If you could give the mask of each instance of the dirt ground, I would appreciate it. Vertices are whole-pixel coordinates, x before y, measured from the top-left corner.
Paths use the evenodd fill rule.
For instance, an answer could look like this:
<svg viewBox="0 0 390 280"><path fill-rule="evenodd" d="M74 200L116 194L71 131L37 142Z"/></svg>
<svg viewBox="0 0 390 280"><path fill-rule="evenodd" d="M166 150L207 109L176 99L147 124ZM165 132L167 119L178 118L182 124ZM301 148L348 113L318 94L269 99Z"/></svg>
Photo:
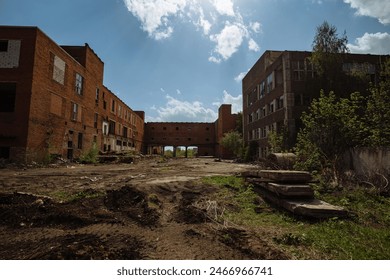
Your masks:
<svg viewBox="0 0 390 280"><path fill-rule="evenodd" d="M286 259L284 253L276 249L263 238L259 232L236 226L218 224L208 215L212 205L210 198L218 191L216 187L202 183L200 177L207 176L236 174L254 167L249 165L239 164L226 161L218 162L211 158L175 159L148 158L129 164L79 165L55 165L44 168L18 168L10 166L0 169L0 259L168 259Z"/></svg>

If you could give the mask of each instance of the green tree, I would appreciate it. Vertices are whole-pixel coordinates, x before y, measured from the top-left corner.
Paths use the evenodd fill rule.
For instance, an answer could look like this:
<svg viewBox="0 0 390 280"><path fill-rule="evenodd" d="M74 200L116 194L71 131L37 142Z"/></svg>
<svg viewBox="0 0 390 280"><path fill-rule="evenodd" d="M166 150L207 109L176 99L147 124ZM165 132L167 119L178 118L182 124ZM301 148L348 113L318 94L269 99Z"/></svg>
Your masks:
<svg viewBox="0 0 390 280"><path fill-rule="evenodd" d="M369 94L367 102L367 107L365 113L366 126L369 131L369 134L364 143L365 145L373 147L384 146L390 146L390 106L389 108L390 100L390 59L387 59L383 65L381 72L381 80L378 86L371 86L369 90Z"/></svg>
<svg viewBox="0 0 390 280"><path fill-rule="evenodd" d="M363 119L359 113L363 103L363 97L358 93L351 94L350 98L337 98L335 94L331 92L327 95L321 92L320 97L312 102L308 112L304 112L301 117L304 127L298 134L296 147L296 151L299 161L298 166L300 169L313 170L318 170L326 167L330 167L336 169L340 158L349 148L360 144L367 133Z"/></svg>
<svg viewBox="0 0 390 280"><path fill-rule="evenodd" d="M240 158L242 153L243 146L243 142L242 135L237 131L234 130L227 133L225 133L221 141L221 145L225 148L230 151L238 158Z"/></svg>
<svg viewBox="0 0 390 280"><path fill-rule="evenodd" d="M310 60L314 66L321 82L322 89L326 92L333 90L337 90L340 86L338 81L343 81L344 72L342 70L342 55L349 52L347 45L348 41L345 30L342 36L339 36L337 32L337 28L326 21L324 21L321 25L317 27L316 33L312 45L312 54Z"/></svg>

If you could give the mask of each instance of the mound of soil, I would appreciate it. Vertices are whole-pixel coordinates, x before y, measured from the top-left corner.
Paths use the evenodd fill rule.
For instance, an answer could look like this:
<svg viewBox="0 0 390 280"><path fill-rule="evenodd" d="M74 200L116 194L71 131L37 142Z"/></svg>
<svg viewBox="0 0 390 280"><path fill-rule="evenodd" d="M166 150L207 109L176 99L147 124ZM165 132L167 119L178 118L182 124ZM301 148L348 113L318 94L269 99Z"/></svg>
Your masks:
<svg viewBox="0 0 390 280"><path fill-rule="evenodd" d="M179 223L194 224L198 224L207 222L209 220L206 211L203 209L199 209L192 204L199 198L200 194L201 193L197 192L185 191L181 193L181 199L177 208L177 210L174 216L174 220Z"/></svg>
<svg viewBox="0 0 390 280"><path fill-rule="evenodd" d="M145 193L139 191L129 186L125 186L118 190L108 190L105 199L105 204L110 211L120 212L135 221L139 224L145 226L154 226L158 225L159 221L159 215L155 209L149 207L148 203L148 199Z"/></svg>

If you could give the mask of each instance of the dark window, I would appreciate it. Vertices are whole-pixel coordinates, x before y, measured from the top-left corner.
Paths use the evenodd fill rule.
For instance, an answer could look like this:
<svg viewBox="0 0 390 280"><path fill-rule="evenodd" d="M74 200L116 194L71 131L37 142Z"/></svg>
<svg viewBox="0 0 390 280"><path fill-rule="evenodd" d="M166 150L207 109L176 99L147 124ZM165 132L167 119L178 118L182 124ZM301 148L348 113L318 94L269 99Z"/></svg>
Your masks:
<svg viewBox="0 0 390 280"><path fill-rule="evenodd" d="M115 130L116 124L114 121L109 121L109 134L115 134Z"/></svg>
<svg viewBox="0 0 390 280"><path fill-rule="evenodd" d="M117 140L116 143L116 145L121 146L122 146L122 141L121 140Z"/></svg>
<svg viewBox="0 0 390 280"><path fill-rule="evenodd" d="M0 112L14 112L15 108L16 90L16 84L14 83L0 83Z"/></svg>
<svg viewBox="0 0 390 280"><path fill-rule="evenodd" d="M105 101L103 101L103 109L106 109L107 107L107 102Z"/></svg>
<svg viewBox="0 0 390 280"><path fill-rule="evenodd" d="M127 138L128 136L128 128L127 127L123 127L123 137Z"/></svg>
<svg viewBox="0 0 390 280"><path fill-rule="evenodd" d="M94 128L97 128L98 126L98 113L95 113L94 116Z"/></svg>
<svg viewBox="0 0 390 280"><path fill-rule="evenodd" d="M78 149L82 149L83 145L83 134L82 133L78 133Z"/></svg>
<svg viewBox="0 0 390 280"><path fill-rule="evenodd" d="M9 159L10 155L10 147L0 147L0 158L7 159Z"/></svg>
<svg viewBox="0 0 390 280"><path fill-rule="evenodd" d="M0 52L7 52L8 50L8 41L6 40L0 40Z"/></svg>

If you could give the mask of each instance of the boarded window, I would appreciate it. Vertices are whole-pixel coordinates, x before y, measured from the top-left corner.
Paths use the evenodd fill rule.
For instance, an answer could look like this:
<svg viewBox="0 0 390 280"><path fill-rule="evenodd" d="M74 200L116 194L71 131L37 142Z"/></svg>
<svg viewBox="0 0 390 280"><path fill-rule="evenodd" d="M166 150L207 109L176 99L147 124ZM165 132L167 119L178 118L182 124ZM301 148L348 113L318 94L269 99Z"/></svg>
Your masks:
<svg viewBox="0 0 390 280"><path fill-rule="evenodd" d="M65 76L65 71L66 65L64 61L58 57L56 56L54 56L54 60L53 75L53 80L63 85L64 84Z"/></svg>
<svg viewBox="0 0 390 280"><path fill-rule="evenodd" d="M20 40L0 40L0 68L17 68L19 65L21 42Z"/></svg>
<svg viewBox="0 0 390 280"><path fill-rule="evenodd" d="M50 107L50 112L56 115L61 116L62 116L62 97L59 96L55 94L51 94Z"/></svg>

